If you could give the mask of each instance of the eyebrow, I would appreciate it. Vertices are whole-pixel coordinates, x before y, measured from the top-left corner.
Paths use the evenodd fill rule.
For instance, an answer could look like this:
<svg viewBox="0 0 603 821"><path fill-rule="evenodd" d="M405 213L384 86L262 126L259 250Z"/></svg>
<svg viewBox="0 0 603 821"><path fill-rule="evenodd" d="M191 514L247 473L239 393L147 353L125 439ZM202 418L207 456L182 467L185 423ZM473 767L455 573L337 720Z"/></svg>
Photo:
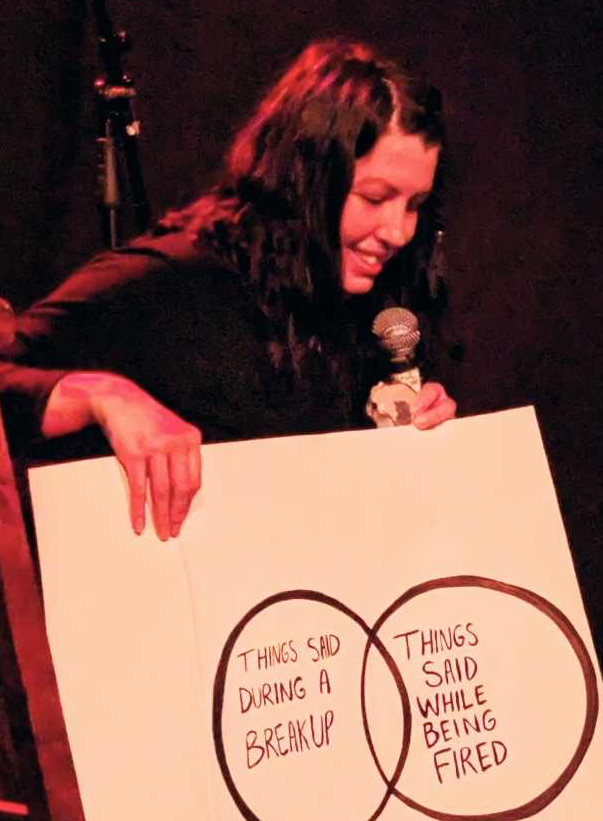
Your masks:
<svg viewBox="0 0 603 821"><path fill-rule="evenodd" d="M391 190L395 191L399 190L394 186L393 186L381 177L367 177L358 181L355 185L373 184L377 184L385 187Z"/></svg>
<svg viewBox="0 0 603 821"><path fill-rule="evenodd" d="M365 178L354 184L353 188L356 189L365 186L377 185L391 193L398 194L403 192L380 177L373 177L371 178ZM422 189L413 193L409 199L428 198L433 191L433 187L426 189Z"/></svg>

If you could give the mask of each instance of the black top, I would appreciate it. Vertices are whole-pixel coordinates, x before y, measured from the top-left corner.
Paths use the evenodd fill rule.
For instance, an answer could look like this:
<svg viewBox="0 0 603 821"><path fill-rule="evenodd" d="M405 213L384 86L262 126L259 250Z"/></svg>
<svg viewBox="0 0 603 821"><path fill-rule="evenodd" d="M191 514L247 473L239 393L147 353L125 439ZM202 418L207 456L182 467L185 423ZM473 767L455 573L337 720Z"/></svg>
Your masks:
<svg viewBox="0 0 603 821"><path fill-rule="evenodd" d="M335 320L339 324L329 359L322 350L311 357L304 380L275 368L268 351L266 321L256 307L244 276L200 254L189 235L177 230L160 236L142 236L123 251L101 254L74 273L48 297L17 317L16 337L0 367L3 409L11 444L18 450L28 449L39 435L40 417L51 389L66 370L107 370L127 376L203 432L205 442L347 429L366 425L363 408L370 385L382 375L383 359L358 343L357 315L343 306ZM337 377L326 362L336 362Z"/></svg>

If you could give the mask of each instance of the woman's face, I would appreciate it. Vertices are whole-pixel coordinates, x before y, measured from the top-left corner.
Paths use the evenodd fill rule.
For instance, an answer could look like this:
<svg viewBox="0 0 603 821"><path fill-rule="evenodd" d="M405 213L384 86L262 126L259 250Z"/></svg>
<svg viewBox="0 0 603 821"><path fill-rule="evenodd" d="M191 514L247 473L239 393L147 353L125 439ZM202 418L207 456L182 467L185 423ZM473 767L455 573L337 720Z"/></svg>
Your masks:
<svg viewBox="0 0 603 821"><path fill-rule="evenodd" d="M432 188L439 154L439 146L427 146L420 135L410 135L392 130L382 135L368 154L356 161L352 187L344 203L340 225L342 288L347 294L362 294L368 292L386 262L402 247L412 240L417 224L419 207L427 198Z"/></svg>

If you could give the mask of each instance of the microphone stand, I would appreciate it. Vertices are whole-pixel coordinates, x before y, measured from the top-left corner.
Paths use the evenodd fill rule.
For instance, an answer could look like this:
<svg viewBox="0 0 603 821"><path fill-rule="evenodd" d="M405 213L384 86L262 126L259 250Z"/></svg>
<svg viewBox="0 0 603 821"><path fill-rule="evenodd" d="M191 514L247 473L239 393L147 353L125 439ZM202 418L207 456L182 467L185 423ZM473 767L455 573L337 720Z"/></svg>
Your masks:
<svg viewBox="0 0 603 821"><path fill-rule="evenodd" d="M139 150L140 121L135 118L134 103L136 92L132 78L123 72L122 56L131 49L131 38L123 31L115 32L108 15L104 0L93 0L92 5L97 24L99 52L104 68L104 74L95 80L94 85L98 119L99 173L101 192L99 207L101 213L104 244L114 250L121 246L123 241L123 203L122 188L124 181L129 190L137 232L142 233L148 228L150 221L150 209L142 177Z"/></svg>

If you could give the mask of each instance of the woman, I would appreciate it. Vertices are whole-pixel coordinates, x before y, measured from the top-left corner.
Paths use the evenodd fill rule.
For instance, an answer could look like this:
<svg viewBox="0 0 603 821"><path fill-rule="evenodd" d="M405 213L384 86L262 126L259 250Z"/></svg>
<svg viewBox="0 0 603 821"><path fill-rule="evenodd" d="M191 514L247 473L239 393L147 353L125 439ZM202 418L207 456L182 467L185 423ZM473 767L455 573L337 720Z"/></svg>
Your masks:
<svg viewBox="0 0 603 821"><path fill-rule="evenodd" d="M362 413L370 386L384 374L384 363L369 333L373 317L384 305L404 303L415 309L425 308L425 265L436 227L437 182L443 133L437 93L414 84L395 64L383 61L366 45L338 41L310 44L270 91L249 123L240 131L226 159L222 184L187 209L169 214L153 233L137 240L121 252L101 255L68 278L54 293L18 318L16 336L1 376L11 437L29 439L38 432L48 439L98 424L125 470L130 490L130 515L135 532L143 532L147 483L150 490L156 532L163 539L177 535L200 482L199 448L202 430L206 441L352 428L367 424ZM418 396L413 415L415 426L427 429L455 415L455 404L440 384L427 382Z"/></svg>

